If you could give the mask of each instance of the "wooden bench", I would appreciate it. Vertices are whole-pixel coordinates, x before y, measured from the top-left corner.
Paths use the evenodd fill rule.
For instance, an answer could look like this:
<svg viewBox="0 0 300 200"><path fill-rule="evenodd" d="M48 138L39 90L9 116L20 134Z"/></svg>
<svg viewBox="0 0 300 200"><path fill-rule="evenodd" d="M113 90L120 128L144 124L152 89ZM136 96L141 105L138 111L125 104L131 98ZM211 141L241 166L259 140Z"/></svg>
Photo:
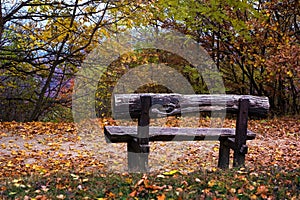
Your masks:
<svg viewBox="0 0 300 200"><path fill-rule="evenodd" d="M128 161L128 169L132 172L144 172L148 171L149 142L156 141L189 141L212 140L220 141L218 167L225 169L229 167L230 149L234 151L233 167L244 165L245 159L248 149L245 141L254 139L257 134L247 129L248 115L257 115L261 117L266 117L269 109L269 102L267 97L261 97L246 95L191 95L169 94L115 94L113 100L113 115L115 119L120 119L133 118L138 119L138 126L105 126L104 131L107 141L113 143L127 143ZM149 127L150 118L154 118L191 113L197 112L220 112L233 113L237 114L236 123L236 128L189 128L167 127Z"/></svg>

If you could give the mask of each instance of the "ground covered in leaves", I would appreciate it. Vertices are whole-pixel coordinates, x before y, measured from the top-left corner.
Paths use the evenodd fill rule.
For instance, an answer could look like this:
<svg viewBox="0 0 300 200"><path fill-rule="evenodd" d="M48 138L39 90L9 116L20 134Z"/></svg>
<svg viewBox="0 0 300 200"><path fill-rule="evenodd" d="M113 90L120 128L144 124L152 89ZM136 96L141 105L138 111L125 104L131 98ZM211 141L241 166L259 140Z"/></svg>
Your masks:
<svg viewBox="0 0 300 200"><path fill-rule="evenodd" d="M88 121L81 124L65 123L49 123L33 122L27 123L5 122L0 123L0 196L4 199L68 199L72 198L101 199L167 199L171 198L176 199L223 199L235 198L242 199L292 199L300 199L300 177L300 117L285 117L284 118L265 120L250 120L248 127L257 133L257 139L248 142L249 149L246 162L246 168L223 171L216 169L218 156L218 143L209 141L199 142L175 142L165 143L161 142L151 144L151 152L149 160L151 171L147 176L136 174L127 174L126 169L126 144L107 144L103 135L102 127L107 124L128 124L128 122L116 122L110 119ZM196 119L177 119L172 118L162 121L156 121L152 123L162 126L198 126L209 127L216 124L225 127L235 127L235 121L227 119L221 122L216 123L206 118Z"/></svg>

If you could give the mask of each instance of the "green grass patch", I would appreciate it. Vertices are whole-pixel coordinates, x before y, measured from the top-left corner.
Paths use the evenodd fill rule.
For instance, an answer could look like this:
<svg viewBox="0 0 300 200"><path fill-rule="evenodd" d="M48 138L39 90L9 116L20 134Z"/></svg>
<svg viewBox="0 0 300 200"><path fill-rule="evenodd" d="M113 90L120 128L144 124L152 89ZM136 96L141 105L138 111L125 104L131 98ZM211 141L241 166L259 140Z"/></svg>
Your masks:
<svg viewBox="0 0 300 200"><path fill-rule="evenodd" d="M8 178L1 181L0 186L2 199L232 199L299 199L300 195L300 169L286 171L282 169L271 167L268 168L263 167L254 169L243 168L223 171L218 169L207 171L201 171L188 174L175 173L171 175L155 174L110 174L84 173L80 174L66 173L49 174L45 175L35 175L13 178Z"/></svg>

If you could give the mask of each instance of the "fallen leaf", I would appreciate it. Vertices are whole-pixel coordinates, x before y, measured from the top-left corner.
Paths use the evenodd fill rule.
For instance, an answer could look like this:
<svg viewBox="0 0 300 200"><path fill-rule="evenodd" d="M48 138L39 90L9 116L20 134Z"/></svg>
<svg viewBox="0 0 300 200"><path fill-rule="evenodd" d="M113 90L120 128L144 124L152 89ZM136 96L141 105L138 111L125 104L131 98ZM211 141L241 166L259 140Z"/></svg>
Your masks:
<svg viewBox="0 0 300 200"><path fill-rule="evenodd" d="M132 191L129 195L131 197L135 197L137 193L137 191L136 190Z"/></svg>
<svg viewBox="0 0 300 200"><path fill-rule="evenodd" d="M168 176L172 176L176 174L176 173L180 173L179 172L178 170L172 170L168 172L164 172L163 175Z"/></svg>
<svg viewBox="0 0 300 200"><path fill-rule="evenodd" d="M165 200L166 198L165 194L162 194L157 196L157 200Z"/></svg>
<svg viewBox="0 0 300 200"><path fill-rule="evenodd" d="M268 190L268 188L264 185L260 185L257 189L257 190L256 194L259 195L263 195L267 194Z"/></svg>

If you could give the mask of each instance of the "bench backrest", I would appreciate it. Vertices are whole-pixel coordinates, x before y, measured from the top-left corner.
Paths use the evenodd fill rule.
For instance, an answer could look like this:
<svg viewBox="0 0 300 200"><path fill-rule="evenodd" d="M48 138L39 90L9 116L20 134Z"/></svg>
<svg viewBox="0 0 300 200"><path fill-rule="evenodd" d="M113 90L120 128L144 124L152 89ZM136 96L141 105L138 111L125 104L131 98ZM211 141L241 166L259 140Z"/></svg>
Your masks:
<svg viewBox="0 0 300 200"><path fill-rule="evenodd" d="M249 106L248 115L254 115L264 117L267 115L270 106L269 101L267 97L263 97L248 95L220 95L216 94L200 95L185 95L173 93L167 94L141 93L143 94L114 94L113 99L113 117L116 119L139 118L141 114L141 105L140 96L151 96L151 103L150 114L151 118L156 118L175 115L185 114L189 113L210 112L218 112L238 113L239 105L239 101L243 99L249 99Z"/></svg>

